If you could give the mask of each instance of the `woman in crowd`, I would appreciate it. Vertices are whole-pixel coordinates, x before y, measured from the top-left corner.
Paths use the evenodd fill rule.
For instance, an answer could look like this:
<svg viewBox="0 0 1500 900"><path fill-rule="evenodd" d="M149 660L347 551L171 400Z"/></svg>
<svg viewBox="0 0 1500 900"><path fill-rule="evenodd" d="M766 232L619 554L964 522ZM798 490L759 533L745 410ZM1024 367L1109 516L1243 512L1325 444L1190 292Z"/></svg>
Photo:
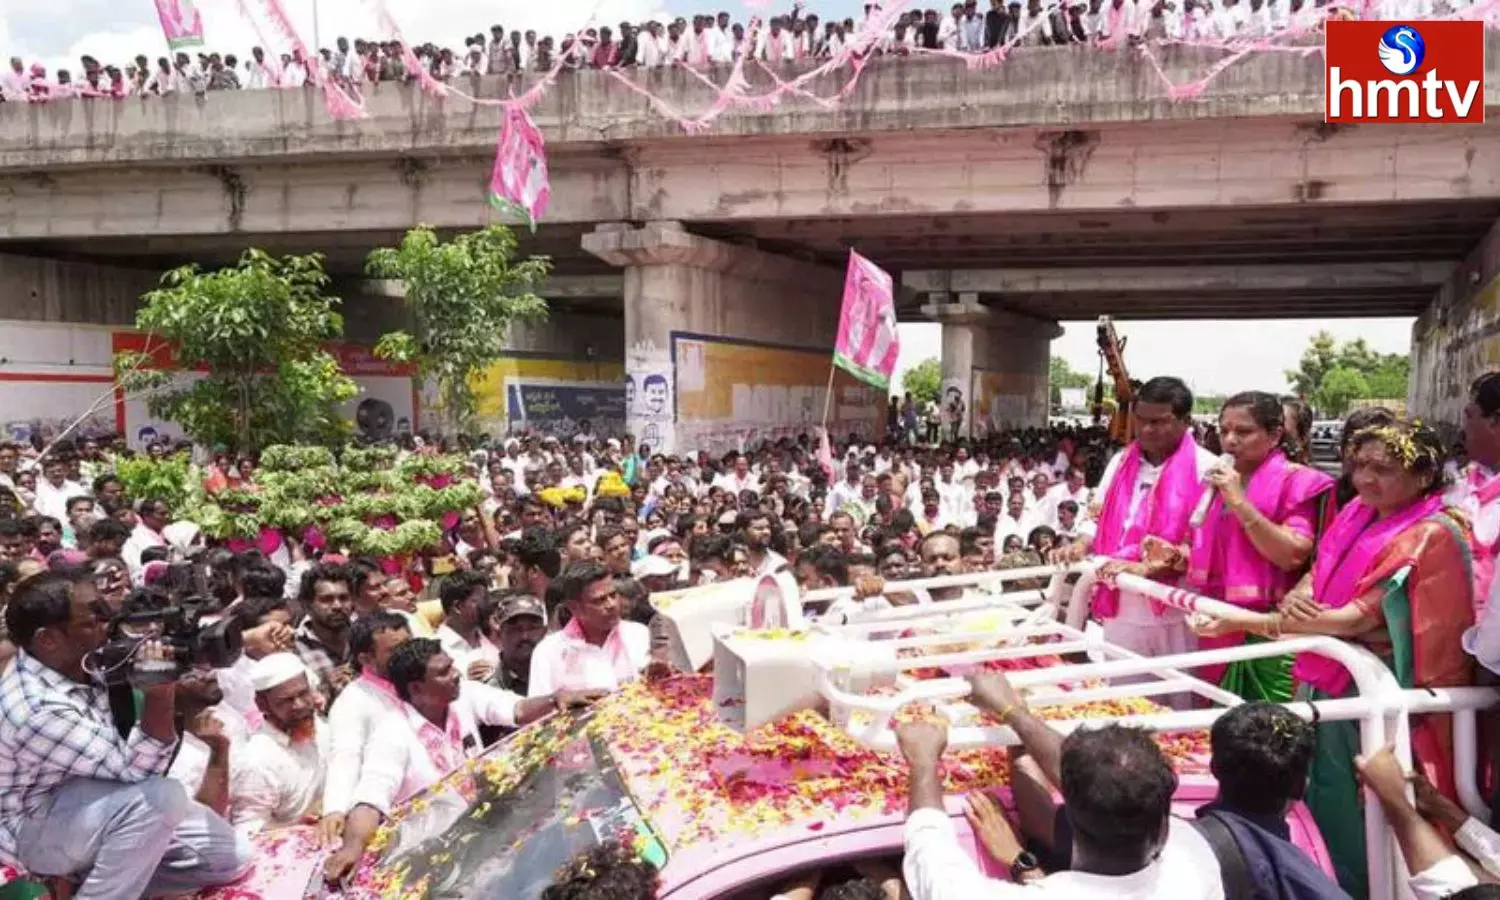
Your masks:
<svg viewBox="0 0 1500 900"><path fill-rule="evenodd" d="M1281 400L1288 446L1288 457L1303 466L1311 464L1311 429L1313 422L1313 412L1311 406L1298 397L1286 397Z"/></svg>
<svg viewBox="0 0 1500 900"><path fill-rule="evenodd" d="M1212 636L1246 632L1272 638L1285 634L1330 635L1361 644L1382 658L1405 689L1471 685L1474 667L1460 645L1460 637L1473 620L1470 546L1466 525L1443 507L1444 445L1431 429L1404 421L1363 429L1347 436L1348 460L1357 497L1342 509L1321 540L1312 572L1290 593L1277 612L1239 611L1231 617L1200 619L1198 633ZM1367 893L1361 801L1352 762L1360 747L1355 722L1331 722L1318 725L1318 750L1306 798L1336 865L1340 884L1355 897ZM1451 727L1447 717L1414 716L1411 732L1415 764L1444 795L1455 799ZM1351 676L1342 665L1322 656L1301 654L1293 667L1300 699L1322 699L1342 697L1351 689Z"/></svg>
<svg viewBox="0 0 1500 900"><path fill-rule="evenodd" d="M1235 395L1224 403L1218 421L1223 452L1233 459L1233 466L1214 468L1207 478L1217 492L1200 527L1194 530L1186 557L1188 589L1257 612L1273 610L1303 573L1311 557L1316 539L1328 519L1334 481L1330 476L1291 461L1292 448L1284 423L1282 402L1273 394L1252 391ZM1244 661L1202 670L1198 674L1249 700L1288 701L1293 696L1289 656ZM1201 650L1261 641L1263 637L1238 635L1200 639Z"/></svg>

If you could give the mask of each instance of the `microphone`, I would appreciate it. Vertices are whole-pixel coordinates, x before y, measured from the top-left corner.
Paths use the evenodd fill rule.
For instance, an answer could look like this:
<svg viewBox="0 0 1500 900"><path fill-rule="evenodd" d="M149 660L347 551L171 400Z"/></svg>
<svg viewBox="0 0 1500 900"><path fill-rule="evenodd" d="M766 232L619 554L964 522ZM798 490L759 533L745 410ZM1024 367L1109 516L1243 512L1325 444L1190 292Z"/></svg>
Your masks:
<svg viewBox="0 0 1500 900"><path fill-rule="evenodd" d="M1210 485L1202 494L1190 518L1190 526L1194 528L1201 527L1206 519L1210 507L1218 492L1216 487ZM1216 464L1215 468L1232 468L1235 460L1232 455L1226 453L1221 455Z"/></svg>

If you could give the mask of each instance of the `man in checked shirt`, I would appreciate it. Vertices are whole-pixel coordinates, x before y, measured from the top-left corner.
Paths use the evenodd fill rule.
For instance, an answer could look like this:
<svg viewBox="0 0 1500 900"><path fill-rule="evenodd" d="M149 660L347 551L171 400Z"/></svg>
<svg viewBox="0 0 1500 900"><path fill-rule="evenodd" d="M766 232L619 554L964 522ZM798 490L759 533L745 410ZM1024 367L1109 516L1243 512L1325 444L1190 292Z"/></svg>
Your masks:
<svg viewBox="0 0 1500 900"><path fill-rule="evenodd" d="M40 575L18 591L6 611L6 621L19 653L0 679L0 858L15 862L35 876L81 881L74 900L128 900L168 893L188 893L236 880L249 866L249 849L222 818L189 798L181 784L165 776L177 744L173 683L146 688L138 723L123 737L112 720L106 690L86 672L83 659L105 641L110 608L99 601L87 568L74 575L59 572ZM142 648L143 659L164 658L165 648L152 643Z"/></svg>

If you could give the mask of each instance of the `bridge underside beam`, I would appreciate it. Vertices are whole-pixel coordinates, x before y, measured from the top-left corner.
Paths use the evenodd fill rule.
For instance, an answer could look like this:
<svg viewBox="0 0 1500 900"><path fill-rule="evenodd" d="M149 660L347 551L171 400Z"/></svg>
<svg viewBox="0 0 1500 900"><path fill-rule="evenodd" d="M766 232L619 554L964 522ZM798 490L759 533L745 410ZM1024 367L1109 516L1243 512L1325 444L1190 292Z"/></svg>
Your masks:
<svg viewBox="0 0 1500 900"><path fill-rule="evenodd" d="M1207 265L1117 267L915 270L904 273L905 286L921 291L1009 294L1013 293L1138 292L1296 292L1335 290L1437 288L1453 270L1451 262L1416 262L1328 264Z"/></svg>
<svg viewBox="0 0 1500 900"><path fill-rule="evenodd" d="M840 216L863 217L1029 211L1206 208L1247 206L1305 208L1324 204L1377 203L1492 197L1500 193L1500 123L1435 129L1418 126L1342 127L1276 119L1143 124L1062 131L1029 128L857 137L829 141L707 140L645 147L632 159L631 218L723 221Z"/></svg>
<svg viewBox="0 0 1500 900"><path fill-rule="evenodd" d="M476 228L494 221L514 221L496 212L486 201L492 158L475 156L466 158L353 160L286 165L164 166L143 168L67 169L54 172L0 175L0 239L89 238L101 237L404 229L420 224ZM627 204L628 179L622 163L604 158L562 157L551 172L551 201L545 220L551 224L621 219Z"/></svg>

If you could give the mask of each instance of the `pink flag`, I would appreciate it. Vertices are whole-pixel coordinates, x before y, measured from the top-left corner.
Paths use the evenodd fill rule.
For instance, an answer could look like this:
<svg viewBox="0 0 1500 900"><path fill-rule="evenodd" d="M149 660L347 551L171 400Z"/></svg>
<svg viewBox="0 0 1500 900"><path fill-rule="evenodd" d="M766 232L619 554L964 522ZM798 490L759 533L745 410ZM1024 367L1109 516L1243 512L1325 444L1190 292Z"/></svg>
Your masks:
<svg viewBox="0 0 1500 900"><path fill-rule="evenodd" d="M155 0L155 4L161 26L169 48L175 51L183 48L203 45L203 28L201 18L192 0Z"/></svg>
<svg viewBox="0 0 1500 900"><path fill-rule="evenodd" d="M519 104L506 105L490 183L490 202L498 208L515 212L525 218L533 231L546 209L550 198L550 184L543 137L526 112Z"/></svg>
<svg viewBox="0 0 1500 900"><path fill-rule="evenodd" d="M834 357L834 363L860 380L883 391L887 390L899 351L892 276L852 250L849 259Z"/></svg>

